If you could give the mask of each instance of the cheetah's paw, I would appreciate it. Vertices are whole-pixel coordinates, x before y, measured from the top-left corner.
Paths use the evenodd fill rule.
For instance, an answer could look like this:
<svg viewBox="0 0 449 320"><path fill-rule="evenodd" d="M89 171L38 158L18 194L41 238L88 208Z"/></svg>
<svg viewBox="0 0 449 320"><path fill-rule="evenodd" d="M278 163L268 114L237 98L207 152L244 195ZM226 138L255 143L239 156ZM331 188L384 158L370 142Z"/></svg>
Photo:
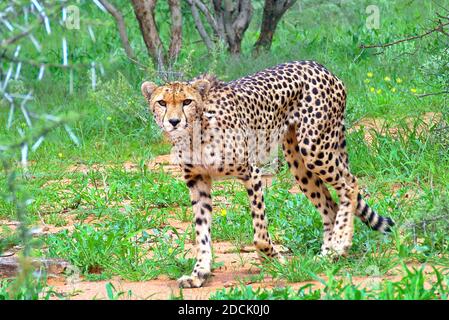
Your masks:
<svg viewBox="0 0 449 320"><path fill-rule="evenodd" d="M193 274L189 276L185 275L183 276L177 280L178 286L181 288L198 288L203 286L203 285L211 275L210 272L200 272L195 275Z"/></svg>
<svg viewBox="0 0 449 320"><path fill-rule="evenodd" d="M284 265L287 263L287 259L282 255L283 254L277 253L275 257L279 262L280 263Z"/></svg>
<svg viewBox="0 0 449 320"><path fill-rule="evenodd" d="M320 253L316 256L319 258L327 258L331 255L332 251L331 246L328 242L327 244L323 244L321 248Z"/></svg>
<svg viewBox="0 0 449 320"><path fill-rule="evenodd" d="M351 243L349 243L346 241L333 241L332 246L331 255L336 259L338 259L340 257L347 257L349 252L350 246L351 248Z"/></svg>

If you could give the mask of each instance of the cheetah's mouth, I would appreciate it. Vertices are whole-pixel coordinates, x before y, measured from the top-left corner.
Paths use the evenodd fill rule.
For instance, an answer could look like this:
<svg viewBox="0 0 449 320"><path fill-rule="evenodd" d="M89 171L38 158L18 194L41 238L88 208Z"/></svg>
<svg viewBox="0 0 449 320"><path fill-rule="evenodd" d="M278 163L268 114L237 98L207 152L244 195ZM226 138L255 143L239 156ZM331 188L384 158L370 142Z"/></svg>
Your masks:
<svg viewBox="0 0 449 320"><path fill-rule="evenodd" d="M168 129L168 131L165 127L161 128L166 132L170 134L173 133L182 133L188 128L188 124L187 123L182 127L177 127Z"/></svg>

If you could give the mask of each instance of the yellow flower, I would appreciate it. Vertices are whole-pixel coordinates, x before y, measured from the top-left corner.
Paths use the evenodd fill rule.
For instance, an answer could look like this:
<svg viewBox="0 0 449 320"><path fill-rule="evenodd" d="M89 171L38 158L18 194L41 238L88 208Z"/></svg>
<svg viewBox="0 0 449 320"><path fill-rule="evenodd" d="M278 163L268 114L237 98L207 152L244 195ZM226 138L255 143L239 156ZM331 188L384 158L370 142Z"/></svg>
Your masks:
<svg viewBox="0 0 449 320"><path fill-rule="evenodd" d="M225 216L227 215L226 209L221 209L220 215L224 217Z"/></svg>
<svg viewBox="0 0 449 320"><path fill-rule="evenodd" d="M382 92L381 88L380 90L379 88L377 91L377 94L381 94Z"/></svg>
<svg viewBox="0 0 449 320"><path fill-rule="evenodd" d="M391 87L391 92L395 93L397 90L394 86L392 89Z"/></svg>
<svg viewBox="0 0 449 320"><path fill-rule="evenodd" d="M416 93L417 91L417 89L416 88L412 88L409 90L413 93Z"/></svg>
<svg viewBox="0 0 449 320"><path fill-rule="evenodd" d="M375 90L374 86L373 88L372 86L370 89L371 92L374 92Z"/></svg>
<svg viewBox="0 0 449 320"><path fill-rule="evenodd" d="M108 116L106 119L109 121L113 120L112 119L112 117Z"/></svg>
<svg viewBox="0 0 449 320"><path fill-rule="evenodd" d="M370 79L371 78L373 77L373 73L372 72L368 72L367 75Z"/></svg>
<svg viewBox="0 0 449 320"><path fill-rule="evenodd" d="M371 80L369 79L365 79L364 82L365 83L367 84L370 83Z"/></svg>
<svg viewBox="0 0 449 320"><path fill-rule="evenodd" d="M169 254L172 254L173 252L173 248L169 248L168 251Z"/></svg>
<svg viewBox="0 0 449 320"><path fill-rule="evenodd" d="M58 157L61 158L63 157L63 154L62 153L58 153Z"/></svg>
<svg viewBox="0 0 449 320"><path fill-rule="evenodd" d="M396 77L396 82L399 84L403 82L403 80L402 79L398 77L397 79Z"/></svg>
<svg viewBox="0 0 449 320"><path fill-rule="evenodd" d="M388 82L391 81L391 78L387 76L383 79Z"/></svg>

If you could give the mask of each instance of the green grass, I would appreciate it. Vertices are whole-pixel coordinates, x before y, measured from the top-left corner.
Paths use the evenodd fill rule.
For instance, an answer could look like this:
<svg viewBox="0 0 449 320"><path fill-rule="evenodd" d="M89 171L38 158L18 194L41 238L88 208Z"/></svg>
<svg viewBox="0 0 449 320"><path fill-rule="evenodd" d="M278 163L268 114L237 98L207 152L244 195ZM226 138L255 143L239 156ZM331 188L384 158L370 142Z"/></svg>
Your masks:
<svg viewBox="0 0 449 320"><path fill-rule="evenodd" d="M436 269L430 276L424 274L423 267L419 269L410 269L404 266L404 275L400 280L396 281L385 280L380 282L374 280L366 286L354 283L351 276L335 278L335 269L327 274L327 280L314 276L322 285L322 289L317 289L311 284L305 285L296 290L293 289L289 286L270 289L254 289L250 286L241 285L230 289L224 289L218 290L210 296L212 300L226 300L230 299L237 300L321 300L365 300L369 299L382 300L422 300L441 299L446 300L449 295L449 279L447 273L443 274ZM434 279L430 279L433 275Z"/></svg>
<svg viewBox="0 0 449 320"><path fill-rule="evenodd" d="M125 280L140 281L154 279L163 273L172 279L176 279L193 268L194 260L185 257L187 251L184 247L184 237L173 240L167 231L177 232L170 227L162 229L148 229L151 225L140 226L141 230L136 228L139 224L132 221L122 219L105 225L76 225L73 233L63 232L49 236L46 242L49 247L48 256L53 257L59 257L67 260L81 271L81 274L87 275L98 274L103 275L98 279L105 279L112 275L118 275ZM91 280L96 278L91 276Z"/></svg>
<svg viewBox="0 0 449 320"><path fill-rule="evenodd" d="M406 270L402 280L394 282L386 281L377 289L359 288L347 276L388 275L392 269L411 263L425 263L436 266L449 266L449 240L447 227L449 178L449 129L448 95L440 95L418 98L416 94L441 91L449 81L448 74L437 70L436 60L445 58L445 43L433 37L392 47L379 54L374 50L361 51L358 47L361 43L382 43L421 32L438 9L437 1L378 1L381 14L381 29L366 30L364 10L369 1L347 1L339 5L334 2L308 0L289 11L278 27L271 52L253 58L249 50L257 37L261 11L260 3L245 38L242 57L237 61L221 49L210 55L197 43L199 39L192 24L186 21L184 46L175 68L184 72L187 79L206 71L215 72L220 79L230 80L288 60L314 59L325 65L346 83L348 88L347 119L350 163L370 206L381 214L392 217L397 223L394 233L386 236L373 232L357 221L350 258L333 263L315 258L321 246L322 228L320 215L303 195L288 193L293 181L285 165L276 176L272 186L265 191L269 230L277 244L281 244L289 250L289 262L284 266L275 261L259 266L261 274L292 282L314 280L327 274L324 290L307 286L295 291L288 287L269 290L255 289L244 286L218 291L212 299L447 299L447 275L434 274L438 279L430 289L423 287L423 270ZM16 87L31 86L34 91L33 109L63 115L78 114L71 125L81 143L76 147L61 127L52 132L37 151L31 154L30 179L20 178L22 199L30 198L28 223L68 228L75 221L73 228L48 235L37 236L34 255L64 258L78 268L86 280L104 280L117 276L125 280L140 281L164 277L174 279L190 271L194 261L186 255L185 246L194 240L193 227L182 233L169 225L168 220L192 221L188 190L182 181L160 171L148 171L144 164L158 155L171 151L147 110L139 88L143 79L158 80L150 63L129 3L122 2L132 44L139 58L149 68L143 71L124 57L113 21L87 3L81 3L82 12L95 27L97 39L110 39L92 44L83 30L67 34L68 40L77 40L78 44L71 57L72 62L87 62L91 56L104 62L105 72L95 92L89 87L88 71L75 73L75 94L68 95L68 74L58 69L41 81L16 81ZM219 182L213 192L215 213L212 231L214 241L230 241L238 248L252 243L252 227L245 189L237 182ZM9 114L0 106L0 144L12 141L19 136L18 129L27 125L17 109L11 130L4 126ZM385 126L375 133L370 144L364 139L366 128L356 126L365 118L384 119ZM16 234L3 227L0 231L0 254L20 243ZM0 298L38 298L36 293L7 293L12 280L3 280L0 285ZM12 204L7 198L0 197L0 219L16 219ZM55 28L46 48L56 59L62 30ZM430 112L440 114L442 120L422 129L424 114ZM110 300L124 296L109 285L107 292ZM168 25L161 15L160 20L162 33L167 35ZM90 168L89 172L69 171L76 165ZM6 179L0 179L0 196L5 195ZM135 169L130 172L123 169L125 163L133 163ZM36 70L27 70L29 79L36 79ZM45 35L37 33L36 37L44 39Z"/></svg>

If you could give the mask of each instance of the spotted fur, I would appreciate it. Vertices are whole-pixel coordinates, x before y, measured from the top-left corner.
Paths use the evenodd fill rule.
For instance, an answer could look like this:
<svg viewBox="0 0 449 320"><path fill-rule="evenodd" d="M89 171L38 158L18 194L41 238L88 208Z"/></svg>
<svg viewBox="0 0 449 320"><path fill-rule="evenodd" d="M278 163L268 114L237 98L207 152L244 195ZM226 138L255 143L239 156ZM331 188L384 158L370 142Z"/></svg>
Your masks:
<svg viewBox="0 0 449 320"><path fill-rule="evenodd" d="M263 160L252 156L259 153L270 154L272 146L281 143L287 164L301 189L321 214L324 228L321 254L346 255L352 243L354 214L374 230L386 232L395 224L391 219L380 216L366 204L359 192L356 177L350 172L345 137L344 114L346 102L346 90L342 81L332 74L323 66L313 61L298 61L279 65L231 82L222 82L208 75L197 78L187 83L175 82L160 86L147 82L142 85L142 91L147 100L157 122L163 130L169 134L184 172L184 177L189 188L194 213L198 248L197 261L192 274L178 279L181 287L200 287L211 273L211 235L210 231L212 207L211 190L212 180L224 176L234 176L242 181L248 193L254 229L254 243L261 258L276 257L283 259L274 247L268 232L260 168L256 165ZM337 192L339 204L334 201L326 185L332 186ZM201 136L199 146L195 149L194 137ZM185 157L186 150L192 151Z"/></svg>

